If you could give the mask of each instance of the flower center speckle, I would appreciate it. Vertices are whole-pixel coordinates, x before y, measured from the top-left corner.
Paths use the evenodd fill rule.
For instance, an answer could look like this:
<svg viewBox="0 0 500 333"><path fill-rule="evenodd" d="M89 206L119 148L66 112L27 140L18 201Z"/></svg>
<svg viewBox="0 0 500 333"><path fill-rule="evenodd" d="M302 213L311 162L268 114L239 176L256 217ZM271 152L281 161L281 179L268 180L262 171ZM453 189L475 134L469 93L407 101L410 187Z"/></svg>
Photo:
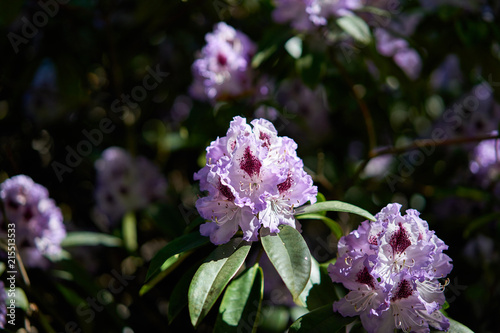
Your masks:
<svg viewBox="0 0 500 333"><path fill-rule="evenodd" d="M227 63L227 57L224 55L220 53L218 53L217 57L217 61L220 66L225 66Z"/></svg>
<svg viewBox="0 0 500 333"><path fill-rule="evenodd" d="M240 162L240 168L244 171L251 177L255 175L259 174L262 164L252 153L250 149L250 147L246 147L242 160Z"/></svg>
<svg viewBox="0 0 500 333"><path fill-rule="evenodd" d="M287 179L283 182L277 185L280 195L281 194L289 189L292 185L292 179L290 175L288 175Z"/></svg>
<svg viewBox="0 0 500 333"><path fill-rule="evenodd" d="M219 188L218 188L222 195L223 195L230 201L234 201L235 198L233 194L229 188L228 186L221 184L220 183Z"/></svg>
<svg viewBox="0 0 500 333"><path fill-rule="evenodd" d="M412 295L413 294L413 290L409 281L408 280L404 280L400 282L396 288L396 292L392 295L394 295L391 299L391 301L396 301L400 299L404 299Z"/></svg>
<svg viewBox="0 0 500 333"><path fill-rule="evenodd" d="M406 250L405 249L411 245L411 242L405 229L402 225L402 223L399 223L399 228L391 237L389 243L395 253L401 253Z"/></svg>
<svg viewBox="0 0 500 333"><path fill-rule="evenodd" d="M362 283L367 285L371 287L373 289L375 289L374 280L374 279L368 271L367 267L364 267L362 270L357 273L356 278L356 282Z"/></svg>
<svg viewBox="0 0 500 333"><path fill-rule="evenodd" d="M270 147L270 137L269 135L262 132L260 132L259 139L263 141L264 141L262 145L264 147Z"/></svg>

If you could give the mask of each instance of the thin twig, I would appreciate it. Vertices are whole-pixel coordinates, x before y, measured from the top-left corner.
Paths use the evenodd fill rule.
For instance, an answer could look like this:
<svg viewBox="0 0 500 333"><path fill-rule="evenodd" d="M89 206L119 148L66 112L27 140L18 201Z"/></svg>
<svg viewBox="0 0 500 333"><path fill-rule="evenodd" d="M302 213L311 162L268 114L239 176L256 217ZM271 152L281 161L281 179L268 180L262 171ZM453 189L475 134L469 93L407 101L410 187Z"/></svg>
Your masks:
<svg viewBox="0 0 500 333"><path fill-rule="evenodd" d="M485 140L496 139L500 139L500 134L488 134L474 137L458 138L451 139L438 142L432 139L422 139L416 140L409 144L405 146L399 147L382 147L370 151L368 158L363 161L357 168L352 178L354 183L356 181L361 173L365 168L371 159L380 156L389 154L398 155L405 152L425 147L434 147L454 145L467 143L478 142Z"/></svg>
<svg viewBox="0 0 500 333"><path fill-rule="evenodd" d="M420 148L434 146L434 147L468 143L500 138L500 134L489 134L485 135L473 137L459 138L445 140L437 143L434 139L421 139L413 141L411 144L405 146L399 147L384 147L374 150L370 152L370 158L388 154L401 154L401 153Z"/></svg>

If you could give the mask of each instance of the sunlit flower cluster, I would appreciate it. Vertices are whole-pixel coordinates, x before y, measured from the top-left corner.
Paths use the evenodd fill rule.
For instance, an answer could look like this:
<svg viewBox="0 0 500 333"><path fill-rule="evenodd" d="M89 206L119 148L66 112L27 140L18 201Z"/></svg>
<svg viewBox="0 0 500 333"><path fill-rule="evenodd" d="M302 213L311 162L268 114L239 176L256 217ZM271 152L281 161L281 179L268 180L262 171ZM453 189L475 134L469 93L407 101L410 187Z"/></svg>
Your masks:
<svg viewBox="0 0 500 333"><path fill-rule="evenodd" d="M15 224L15 240L24 265L32 267L39 267L44 268L48 265L48 261L43 257L48 256L56 256L60 254L61 250L60 244L66 236L66 232L61 211L56 205L53 199L49 198L48 190L43 186L34 182L30 177L23 175L18 175L4 181L0 186L0 197L4 205L6 221L0 214L0 225L3 233L10 229L9 224Z"/></svg>
<svg viewBox="0 0 500 333"><path fill-rule="evenodd" d="M206 164L193 178L200 181L200 190L208 192L208 195L199 199L195 205L203 218L210 221L202 225L200 230L203 235L208 236L214 244L226 243L241 228L244 240L253 241L258 240L258 232L261 227L269 228L271 233L279 232L278 226L283 225L297 226L293 215L295 207L301 206L308 201L312 203L316 202L317 187L312 185L312 179L304 170L302 161L296 154L297 144L289 137L279 137L272 123L264 119L256 119L251 122L252 127L246 123L246 118L234 117L226 136L215 139L207 149Z"/></svg>
<svg viewBox="0 0 500 333"><path fill-rule="evenodd" d="M449 326L449 321L439 310L445 301L444 288L447 283L444 279L452 270L451 259L442 251L448 249L447 245L430 230L426 221L421 219L418 211L409 209L404 216L400 214L401 204L388 204L376 215L376 222L363 222L358 229L341 238L338 245L339 254L335 264L328 267L332 281L342 283L350 291L344 298L334 304L334 310L339 312L344 316L360 316L364 328L369 332L392 332L396 328L408 332L429 332L429 325L440 330L446 330Z"/></svg>
<svg viewBox="0 0 500 333"><path fill-rule="evenodd" d="M276 8L273 12L273 18L276 22L281 23L290 22L293 27L300 31L309 31L321 26L326 25L328 18L342 16L350 14L353 9L360 8L362 4L360 0L274 0Z"/></svg>
<svg viewBox="0 0 500 333"><path fill-rule="evenodd" d="M205 37L207 43L201 51L201 55L192 65L193 78L194 80L190 88L190 92L193 97L202 100L207 100L213 102L226 99L232 97L240 96L248 93L252 86L253 76L250 64L252 58L256 51L256 46L246 35L223 22L219 22L215 27L213 33L208 33Z"/></svg>

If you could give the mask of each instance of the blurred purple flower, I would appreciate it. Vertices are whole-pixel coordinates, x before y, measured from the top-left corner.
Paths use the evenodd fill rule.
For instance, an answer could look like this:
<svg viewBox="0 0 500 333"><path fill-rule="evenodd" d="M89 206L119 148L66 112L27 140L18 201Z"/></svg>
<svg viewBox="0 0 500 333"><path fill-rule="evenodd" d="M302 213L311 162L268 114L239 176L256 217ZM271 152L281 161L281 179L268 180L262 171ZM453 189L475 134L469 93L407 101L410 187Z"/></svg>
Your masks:
<svg viewBox="0 0 500 333"><path fill-rule="evenodd" d="M164 197L167 187L167 183L157 167L144 157L140 156L135 158L122 148L116 147L112 147L105 150L102 154L101 158L95 162L95 167L97 171L97 175L95 195L99 211L105 214L109 218L110 222L115 222L128 212L145 208L151 203Z"/></svg>
<svg viewBox="0 0 500 333"><path fill-rule="evenodd" d="M405 73L413 81L419 77L422 66L421 59L419 55L414 49L410 48L408 42L402 38L396 37L387 30L383 28L376 28L374 34L376 38L376 43L377 51L382 55L393 58L395 62Z"/></svg>
<svg viewBox="0 0 500 333"><path fill-rule="evenodd" d="M429 332L429 325L444 331L449 327L449 322L438 309L445 303L444 286L437 280L445 277L452 269L451 260L443 251L449 247L430 230L427 223L419 217L420 213L410 208L403 217L400 212L401 205L394 203L386 206L375 216L377 221L371 222L365 221L355 230L348 235L341 238L338 244L338 258L335 264L329 266L329 273L333 282L339 282L351 291L343 299L334 303L333 308L344 316L360 316L364 328L369 332L389 332L399 329L406 331Z"/></svg>
<svg viewBox="0 0 500 333"><path fill-rule="evenodd" d="M326 25L328 18L333 17L338 17L350 14L352 9L357 9L361 7L361 0L274 0L276 7L272 14L273 20L280 23L290 22L293 28L299 31L311 31L317 27Z"/></svg>
<svg viewBox="0 0 500 333"><path fill-rule="evenodd" d="M205 38L207 43L201 51L201 56L193 63L192 68L193 76L194 80L190 88L190 94L195 98L202 100L207 100L213 102L243 95L251 90L252 87L253 75L251 67L251 59L256 51L256 46L246 35L223 22L216 24L212 33L208 33Z"/></svg>
<svg viewBox="0 0 500 333"><path fill-rule="evenodd" d="M203 218L210 221L200 226L200 232L211 239L214 244L225 244L241 228L245 241L257 241L260 226L269 228L271 233L279 232L278 226L283 224L297 227L293 212L294 208L302 205L309 201L316 202L317 187L312 185L312 178L303 170L303 162L296 154L297 144L289 137L279 137L272 123L264 119L254 119L249 126L245 118L234 117L226 136L215 139L207 149L206 164L199 172L194 174L194 179L200 181L200 190L209 192L207 196L199 199L196 204L198 211Z"/></svg>
<svg viewBox="0 0 500 333"><path fill-rule="evenodd" d="M0 186L0 196L4 205L6 220L0 214L0 224L5 232L7 225L11 223L15 224L15 229L16 243L24 264L24 266L46 268L49 262L43 256L58 256L61 252L60 244L66 235L66 232L61 211L49 196L48 190L43 186L36 183L29 177L24 175L18 175L4 181Z"/></svg>
<svg viewBox="0 0 500 333"><path fill-rule="evenodd" d="M0 283L0 328L3 329L5 328L6 320L7 308L7 304L8 298L4 288L4 284L1 280Z"/></svg>
<svg viewBox="0 0 500 333"><path fill-rule="evenodd" d="M275 107L265 105L261 105L255 110L254 115L255 118L264 118L272 122L277 120L280 116L279 112L274 108Z"/></svg>
<svg viewBox="0 0 500 333"><path fill-rule="evenodd" d="M463 82L463 77L462 73L460 69L460 60L456 54L449 54L439 66L439 67L434 70L431 75L430 82L431 87L436 90L458 90L459 86Z"/></svg>
<svg viewBox="0 0 500 333"><path fill-rule="evenodd" d="M471 159L469 163L469 168L472 173L479 176L484 186L488 186L491 183L499 180L500 172L500 139L492 139L490 140L486 140L479 142L473 151ZM496 131L491 134L496 134Z"/></svg>
<svg viewBox="0 0 500 333"><path fill-rule="evenodd" d="M495 100L493 94L493 89L488 83L484 82L474 87L451 105L444 111L441 118L434 125L435 130L444 131L447 138L464 137L472 137L489 133L497 129L500 121L500 105ZM473 149L475 144L465 144L467 148Z"/></svg>
<svg viewBox="0 0 500 333"><path fill-rule="evenodd" d="M362 175L363 178L368 178L372 177L379 178L385 177L390 171L391 164L394 162L395 158L390 155L382 155L371 159L363 170Z"/></svg>

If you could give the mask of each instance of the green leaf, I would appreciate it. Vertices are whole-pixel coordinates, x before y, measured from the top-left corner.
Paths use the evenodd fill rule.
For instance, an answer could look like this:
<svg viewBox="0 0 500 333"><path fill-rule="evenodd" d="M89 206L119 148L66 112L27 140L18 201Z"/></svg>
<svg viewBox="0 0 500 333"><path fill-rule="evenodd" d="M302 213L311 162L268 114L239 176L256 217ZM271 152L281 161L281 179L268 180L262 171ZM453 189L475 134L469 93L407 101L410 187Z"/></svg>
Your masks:
<svg viewBox="0 0 500 333"><path fill-rule="evenodd" d="M450 327L448 331L448 333L474 333L473 331L466 326L450 318L448 318L450 322Z"/></svg>
<svg viewBox="0 0 500 333"><path fill-rule="evenodd" d="M264 249L270 260L287 287L290 291L295 301L299 301L298 297L304 289L310 277L311 269L311 255L307 246L302 236L295 228L286 225L279 228L280 232L276 235L269 235L263 236L263 229L261 229L261 241Z"/></svg>
<svg viewBox="0 0 500 333"><path fill-rule="evenodd" d="M312 205L308 205L300 207L295 210L295 215L307 214L312 213L317 213L325 211L329 211L346 212L356 214L366 218L370 220L375 221L375 217L367 211L354 205L339 201L326 201L324 202L319 202Z"/></svg>
<svg viewBox="0 0 500 333"><path fill-rule="evenodd" d="M177 260L172 260L171 258L181 253L192 250L208 243L209 239L198 232L194 232L189 234L184 235L173 240L160 250L153 258L149 267L145 280L146 282L161 272L164 271L172 265Z"/></svg>
<svg viewBox="0 0 500 333"><path fill-rule="evenodd" d="M342 237L343 233L343 231L340 225L335 221L323 215L319 214L303 214L295 217L298 219L317 219L323 221L331 230L338 240Z"/></svg>
<svg viewBox="0 0 500 333"><path fill-rule="evenodd" d="M351 36L356 40L364 44L369 44L371 41L371 37L370 30L368 26L364 20L357 16L353 15L349 15L338 18L336 22L345 32Z"/></svg>
<svg viewBox="0 0 500 333"><path fill-rule="evenodd" d="M327 304L333 304L333 302L340 299L337 294L336 287L341 284L333 283L328 273L328 265L322 264L316 268L318 270L316 274L320 276L315 280L318 282L313 282L312 286L307 296L306 302L308 310L313 310L317 308L321 307Z"/></svg>
<svg viewBox="0 0 500 333"><path fill-rule="evenodd" d="M333 309L332 304L329 304L310 312L301 317L290 326L289 333L307 333L311 332L320 333L332 333L345 331L345 326L353 322L353 318L343 317L339 314L334 312Z"/></svg>
<svg viewBox="0 0 500 333"><path fill-rule="evenodd" d="M196 272L191 282L188 293L188 304L191 321L196 328L209 311L226 286L242 266L247 256L252 244L244 241L240 238L231 239L228 243L219 246L214 250Z"/></svg>
<svg viewBox="0 0 500 333"><path fill-rule="evenodd" d="M290 309L286 306L283 305L279 306L268 305L264 304L262 307L261 317L260 318L258 327L260 332L286 332L290 318Z"/></svg>
<svg viewBox="0 0 500 333"><path fill-rule="evenodd" d="M14 293L10 292L10 289L6 288L4 289L7 296L6 303L7 301L10 305L10 300L13 299L15 300L15 307L19 308L26 312L28 310L29 306L29 302L25 293L22 288L16 287ZM15 297L10 297L13 296Z"/></svg>
<svg viewBox="0 0 500 333"><path fill-rule="evenodd" d="M184 252L182 253L176 254L166 260L161 267L161 271L150 280L141 287L139 294L141 296L148 292L157 284L161 281L183 261L191 252Z"/></svg>
<svg viewBox="0 0 500 333"><path fill-rule="evenodd" d="M450 326L448 331L446 332L451 333L474 333L473 331L466 326L450 318L448 318L450 323ZM435 333L441 332L443 331L433 330L430 332Z"/></svg>
<svg viewBox="0 0 500 333"><path fill-rule="evenodd" d="M128 251L132 252L136 250L138 246L137 241L137 223L135 215L133 212L128 212L123 219L122 224L123 239L124 241L125 247Z"/></svg>
<svg viewBox="0 0 500 333"><path fill-rule="evenodd" d="M96 246L100 245L110 247L117 247L122 246L123 242L120 238L110 235L101 233L93 232L69 232L61 243L61 247L84 246Z"/></svg>
<svg viewBox="0 0 500 333"><path fill-rule="evenodd" d="M276 52L277 48L277 46L275 45L271 45L271 46L257 53L253 58L251 64L252 67L255 68L260 67L261 63L268 59L272 54Z"/></svg>
<svg viewBox="0 0 500 333"><path fill-rule="evenodd" d="M500 217L500 212L494 212L477 218L471 221L466 228L463 233L464 238L469 238L469 237L473 231L482 227L488 223L497 219Z"/></svg>
<svg viewBox="0 0 500 333"><path fill-rule="evenodd" d="M214 332L228 333L233 332L256 332L263 295L263 290L264 282L262 269L256 264L247 270L231 282L227 288L224 295L219 309L219 313L215 327Z"/></svg>

